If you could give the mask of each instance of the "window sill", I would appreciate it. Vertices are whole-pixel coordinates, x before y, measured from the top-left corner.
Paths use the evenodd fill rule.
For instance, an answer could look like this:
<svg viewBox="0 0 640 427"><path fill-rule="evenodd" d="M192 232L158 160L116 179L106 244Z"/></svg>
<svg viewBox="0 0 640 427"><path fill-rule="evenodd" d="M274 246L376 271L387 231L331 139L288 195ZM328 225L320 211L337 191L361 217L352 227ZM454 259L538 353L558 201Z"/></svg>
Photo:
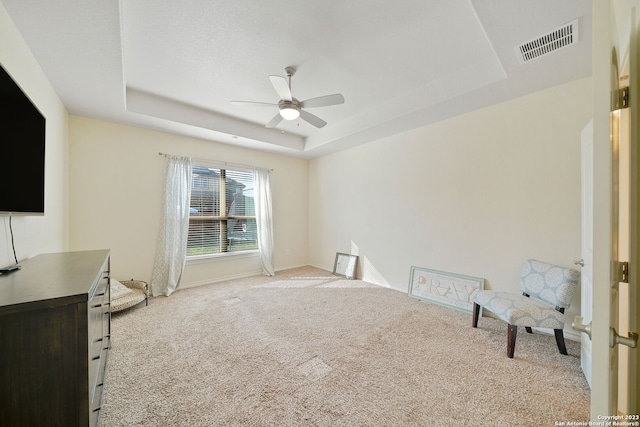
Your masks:
<svg viewBox="0 0 640 427"><path fill-rule="evenodd" d="M230 253L218 254L205 255L191 256L186 258L186 264L197 264L211 262L221 261L233 259L255 257L259 257L259 250L249 250L247 251L242 251Z"/></svg>

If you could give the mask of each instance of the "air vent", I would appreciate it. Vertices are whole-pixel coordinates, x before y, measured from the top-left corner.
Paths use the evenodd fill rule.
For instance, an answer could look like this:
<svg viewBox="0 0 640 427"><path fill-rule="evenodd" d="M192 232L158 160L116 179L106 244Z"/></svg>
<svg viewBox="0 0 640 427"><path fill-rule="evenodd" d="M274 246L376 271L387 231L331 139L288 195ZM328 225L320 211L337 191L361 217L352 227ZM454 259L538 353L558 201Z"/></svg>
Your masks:
<svg viewBox="0 0 640 427"><path fill-rule="evenodd" d="M525 63L560 49L578 42L578 21L577 19L537 38L522 44L515 48L519 59L521 63Z"/></svg>

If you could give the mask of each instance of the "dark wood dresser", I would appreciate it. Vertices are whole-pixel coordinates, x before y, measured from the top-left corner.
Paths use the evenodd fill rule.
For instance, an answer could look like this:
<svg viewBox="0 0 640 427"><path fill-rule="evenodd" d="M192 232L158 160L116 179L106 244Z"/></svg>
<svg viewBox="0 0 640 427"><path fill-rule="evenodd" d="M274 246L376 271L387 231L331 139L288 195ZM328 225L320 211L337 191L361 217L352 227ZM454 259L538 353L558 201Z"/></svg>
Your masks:
<svg viewBox="0 0 640 427"><path fill-rule="evenodd" d="M21 270L0 276L0 426L36 426L43 427L98 426L103 384L110 342L110 254L108 250L87 251L43 254L23 262Z"/></svg>

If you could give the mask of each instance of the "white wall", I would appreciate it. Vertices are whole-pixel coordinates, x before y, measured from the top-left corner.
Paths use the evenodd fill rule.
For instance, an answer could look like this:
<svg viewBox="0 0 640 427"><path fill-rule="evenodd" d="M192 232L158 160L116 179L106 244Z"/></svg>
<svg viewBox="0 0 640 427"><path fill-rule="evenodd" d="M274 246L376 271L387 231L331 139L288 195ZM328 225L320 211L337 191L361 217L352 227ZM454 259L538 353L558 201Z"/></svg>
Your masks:
<svg viewBox="0 0 640 427"><path fill-rule="evenodd" d="M40 217L26 217L14 216L12 220L16 252L19 261L29 258L41 253L63 251L68 249L68 224L67 220L68 198L67 154L68 150L68 116L64 107L8 15L4 7L0 3L0 62L46 118L45 215ZM0 267L14 263L8 217L0 216ZM5 182L1 185L12 186L19 185L19 176L14 182ZM12 142L2 140L3 144Z"/></svg>
<svg viewBox="0 0 640 427"><path fill-rule="evenodd" d="M307 189L308 161L191 138L75 116L70 116L70 197L71 247L75 250L111 248L113 277L119 279L135 278L150 282L158 233L163 192L166 160L159 152L234 163L271 168L274 227L274 261L276 270L305 265L308 261L307 246L307 226L308 208ZM259 257L237 257L187 263L181 283L183 287L262 272Z"/></svg>
<svg viewBox="0 0 640 427"><path fill-rule="evenodd" d="M310 168L310 263L331 270L335 252L351 252L360 255L360 275L365 280L406 291L411 265L486 278L486 288L519 291L518 277L523 260L532 257L569 267L580 257L580 132L591 116L591 80L584 79L425 127L311 161ZM568 318L579 312L579 295L576 296Z"/></svg>

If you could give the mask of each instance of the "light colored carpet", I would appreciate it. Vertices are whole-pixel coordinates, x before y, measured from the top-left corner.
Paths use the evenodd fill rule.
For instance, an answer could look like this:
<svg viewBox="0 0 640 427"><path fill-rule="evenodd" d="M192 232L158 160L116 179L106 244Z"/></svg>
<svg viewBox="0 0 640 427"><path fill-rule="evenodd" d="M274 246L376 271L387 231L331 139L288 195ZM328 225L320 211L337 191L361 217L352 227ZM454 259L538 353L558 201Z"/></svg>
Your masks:
<svg viewBox="0 0 640 427"><path fill-rule="evenodd" d="M553 335L519 332L514 360L506 357L506 324L492 318L480 318L478 330L471 327L471 314L416 300L403 293L354 280L344 280L320 269L307 267L280 272L272 278L260 276L180 290L169 297L154 297L148 306L114 314L112 321L112 349L109 356L101 417L101 426L553 426L556 421L589 421L590 391L579 366L579 343L567 341L568 356L559 355Z"/></svg>

